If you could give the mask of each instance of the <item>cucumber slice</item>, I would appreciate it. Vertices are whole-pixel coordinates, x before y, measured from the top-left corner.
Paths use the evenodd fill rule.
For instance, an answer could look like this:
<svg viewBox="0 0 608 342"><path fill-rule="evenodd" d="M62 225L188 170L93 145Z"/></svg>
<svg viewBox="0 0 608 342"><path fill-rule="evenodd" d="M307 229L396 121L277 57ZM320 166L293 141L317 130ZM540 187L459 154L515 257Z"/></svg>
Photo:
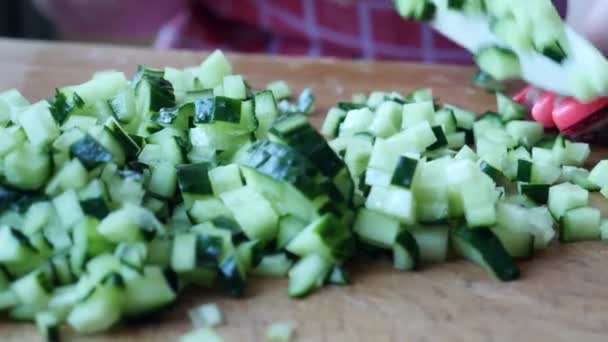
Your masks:
<svg viewBox="0 0 608 342"><path fill-rule="evenodd" d="M520 270L515 262L492 231L488 229L480 229L472 230L465 227L460 227L453 230L451 234L453 243L456 251L463 257L485 269L491 275L502 281L511 281L519 278Z"/></svg>
<svg viewBox="0 0 608 342"><path fill-rule="evenodd" d="M293 297L302 297L307 295L316 288L318 288L322 286L327 275L331 268L331 264L318 254L310 254L297 262L289 272L289 285L288 294Z"/></svg>
<svg viewBox="0 0 608 342"><path fill-rule="evenodd" d="M562 217L568 210L588 206L589 196L588 191L576 185L569 183L563 183L550 187L549 193L548 206L553 216L558 220L562 218Z"/></svg>
<svg viewBox="0 0 608 342"><path fill-rule="evenodd" d="M407 231L402 231L397 235L393 249L393 264L396 269L403 271L413 270L417 267L420 260L420 253L418 244L412 234Z"/></svg>
<svg viewBox="0 0 608 342"><path fill-rule="evenodd" d="M599 240L601 237L601 232L600 228L601 222L601 213L599 209L586 207L580 207L582 208L571 209L565 212L562 218L560 236L560 240L564 242L570 242L590 240Z"/></svg>
<svg viewBox="0 0 608 342"><path fill-rule="evenodd" d="M446 226L420 226L411 232L419 248L419 257L421 262L428 263L437 263L446 261L450 252L450 229Z"/></svg>
<svg viewBox="0 0 608 342"><path fill-rule="evenodd" d="M476 52L475 59L480 68L498 80L505 80L520 77L522 71L518 56L512 50L496 46L491 46L480 49Z"/></svg>

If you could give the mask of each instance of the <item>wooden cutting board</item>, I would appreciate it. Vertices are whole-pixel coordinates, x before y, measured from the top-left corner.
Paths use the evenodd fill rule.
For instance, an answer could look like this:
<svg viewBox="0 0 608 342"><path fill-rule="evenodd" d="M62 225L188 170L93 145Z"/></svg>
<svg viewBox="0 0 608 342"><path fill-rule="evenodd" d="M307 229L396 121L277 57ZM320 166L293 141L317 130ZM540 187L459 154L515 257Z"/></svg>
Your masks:
<svg viewBox="0 0 608 342"><path fill-rule="evenodd" d="M67 340L108 341L173 341L192 328L186 310L201 303L218 302L229 324L218 330L227 341L262 341L267 324L274 321L289 321L297 326L297 341L358 341L362 342L403 341L608 341L608 245L599 242L553 246L533 259L521 262L522 280L510 283L500 283L489 278L484 271L463 261L429 266L417 273L402 273L392 270L389 261L363 261L350 266L353 285L346 287L327 287L304 300L290 299L286 293L287 280L253 279L244 299L236 300L208 290L194 291L184 296L176 307L144 321L121 325L107 334L84 338L75 336L66 329ZM429 86L442 100L479 111L494 109L494 98L470 86L472 68L404 63L371 63L323 59L319 60L262 56L230 55L235 71L244 74L254 87L261 87L271 80L284 79L297 91L312 85L317 96L317 114L313 119L318 125L329 106L341 99L348 99L353 92L382 89L406 92L416 87ZM0 90L16 87L33 101L51 96L55 86L84 82L95 70L116 69L132 74L138 64L181 67L199 64L206 54L195 52L179 52L69 44L53 44L0 40ZM0 340L11 342L39 339L33 324L12 323L3 318L0 322ZM608 203L595 196L593 201L608 216ZM598 148L592 160L608 157L607 151Z"/></svg>

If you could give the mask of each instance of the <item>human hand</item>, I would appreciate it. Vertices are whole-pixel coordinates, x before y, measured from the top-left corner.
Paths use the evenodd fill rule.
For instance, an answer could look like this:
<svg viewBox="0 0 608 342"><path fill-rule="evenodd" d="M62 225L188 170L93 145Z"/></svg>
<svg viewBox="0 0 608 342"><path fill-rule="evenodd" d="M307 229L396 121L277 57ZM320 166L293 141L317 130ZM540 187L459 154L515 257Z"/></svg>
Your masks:
<svg viewBox="0 0 608 342"><path fill-rule="evenodd" d="M567 23L573 27L576 31L584 36L588 39L599 49L605 54L608 54L608 1L604 0L569 0L568 3Z"/></svg>

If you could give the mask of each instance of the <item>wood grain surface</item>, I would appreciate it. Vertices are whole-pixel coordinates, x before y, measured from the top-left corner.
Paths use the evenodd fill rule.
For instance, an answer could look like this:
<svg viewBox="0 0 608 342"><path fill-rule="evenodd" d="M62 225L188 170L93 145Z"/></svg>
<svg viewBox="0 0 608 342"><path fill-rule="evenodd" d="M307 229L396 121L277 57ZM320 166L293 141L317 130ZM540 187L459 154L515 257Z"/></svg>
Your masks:
<svg viewBox="0 0 608 342"><path fill-rule="evenodd" d="M522 279L511 283L500 283L489 278L484 271L463 261L428 266L416 273L395 272L387 260L358 260L350 265L353 285L346 287L327 287L304 300L290 299L286 293L287 280L253 279L244 299L228 299L218 292L204 290L187 293L175 307L142 321L124 324L103 335L80 337L65 329L69 341L173 341L192 328L186 310L200 303L218 302L229 324L217 330L228 341L262 341L268 323L278 320L292 322L297 328L297 341L359 341L363 342L438 341L608 341L608 246L600 242L553 246L533 259L521 262ZM317 94L317 113L314 119L317 125L329 106L340 99L348 99L353 92L376 90L396 90L405 92L417 87L430 86L442 100L480 111L494 109L494 98L470 86L472 68L467 67L378 62L372 63L323 59L284 58L253 55L230 55L236 73L243 73L254 87L260 87L271 80L286 79L296 91L311 85ZM131 75L138 64L160 67L167 65L181 67L200 63L206 54L195 52L177 52L70 44L53 44L0 40L0 90L16 87L32 101L52 96L55 86L84 82L95 71L107 69L123 70ZM0 318L0 341L12 342L38 340L36 329L31 323L19 324ZM592 200L608 217L608 205L597 196ZM607 158L607 151L598 147L591 160Z"/></svg>

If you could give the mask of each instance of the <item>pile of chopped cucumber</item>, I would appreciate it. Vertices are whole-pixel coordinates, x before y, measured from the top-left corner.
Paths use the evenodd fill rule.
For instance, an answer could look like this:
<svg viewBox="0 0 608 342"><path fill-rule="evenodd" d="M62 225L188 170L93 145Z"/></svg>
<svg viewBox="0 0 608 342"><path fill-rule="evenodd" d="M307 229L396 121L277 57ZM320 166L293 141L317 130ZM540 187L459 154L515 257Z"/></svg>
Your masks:
<svg viewBox="0 0 608 342"><path fill-rule="evenodd" d="M62 324L82 334L105 331L121 320L150 314L173 304L185 289L218 287L235 298L245 294L248 282L254 276L289 277L288 295L301 298L326 284L347 284L350 280L343 265L357 252L389 256L398 270L409 271L428 263L446 261L451 254L469 259L500 280L514 280L520 275L516 261L548 246L558 233L563 242L608 238L608 224L588 202L589 191L600 191L608 197L608 161L601 162L590 172L581 167L589 154L589 146L546 134L538 123L524 120L527 111L505 95L497 93L498 112L478 113L436 101L430 89L419 89L405 96L397 92L360 94L331 108L319 133L308 121L316 99L309 88L296 97L285 81L272 82L266 90L254 91L241 75L233 74L231 65L219 50L195 68L157 70L141 66L130 81L122 72L101 72L83 84L58 88L51 99L31 104L14 89L0 94L0 307L11 319L36 321L42 335L56 342ZM193 313L203 323L190 339L217 338L210 328L223 322L217 307L210 306ZM281 325L271 335L289 336L289 330Z"/></svg>
<svg viewBox="0 0 608 342"><path fill-rule="evenodd" d="M496 79L522 78L538 87L583 99L590 99L599 95L608 95L608 60L590 43L568 26L564 24L551 0L394 0L395 8L401 16L430 23L435 29L471 52L480 68Z"/></svg>

